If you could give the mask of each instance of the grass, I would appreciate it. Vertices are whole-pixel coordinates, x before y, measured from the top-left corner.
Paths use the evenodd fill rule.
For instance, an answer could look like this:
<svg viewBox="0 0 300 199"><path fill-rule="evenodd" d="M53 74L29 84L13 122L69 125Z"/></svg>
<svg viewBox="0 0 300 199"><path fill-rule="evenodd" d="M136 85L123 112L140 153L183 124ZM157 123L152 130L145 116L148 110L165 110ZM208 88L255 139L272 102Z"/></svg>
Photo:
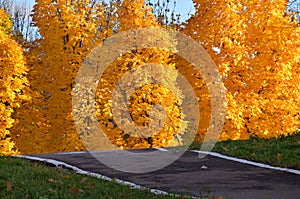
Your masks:
<svg viewBox="0 0 300 199"><path fill-rule="evenodd" d="M110 182L95 178L78 174L72 171L61 169L63 168L50 167L42 163L16 158L0 156L0 198L37 198L41 199L48 198L106 198L110 199L115 198L144 198L179 198L172 195L155 195L146 190L139 190L118 184L115 182ZM254 161L282 167L292 168L300 170L300 132L293 135L283 136L278 138L264 139L253 137L248 140L228 141L217 142L213 150L214 152L218 152L227 155ZM189 149L200 149L201 144L197 143L193 143Z"/></svg>
<svg viewBox="0 0 300 199"><path fill-rule="evenodd" d="M159 198L164 199L175 198L175 196L169 195L156 195L149 192L149 190L143 190L131 189L130 187L121 185L114 182L110 182L99 179L78 174L72 171L62 169L62 168L51 167L39 162L35 162L23 159L2 156L0 159L0 198L29 198L27 199L36 198L40 199L53 198L102 198L106 198L110 199L115 198L144 198L142 199L151 198Z"/></svg>
<svg viewBox="0 0 300 199"><path fill-rule="evenodd" d="M300 131L294 135L282 136L278 138L264 139L253 137L248 140L227 141L217 142L213 150L215 152L227 155L245 159L253 161L258 162L269 164L275 166L291 168L300 170ZM201 144L197 143L193 143L189 148L196 150L201 148Z"/></svg>

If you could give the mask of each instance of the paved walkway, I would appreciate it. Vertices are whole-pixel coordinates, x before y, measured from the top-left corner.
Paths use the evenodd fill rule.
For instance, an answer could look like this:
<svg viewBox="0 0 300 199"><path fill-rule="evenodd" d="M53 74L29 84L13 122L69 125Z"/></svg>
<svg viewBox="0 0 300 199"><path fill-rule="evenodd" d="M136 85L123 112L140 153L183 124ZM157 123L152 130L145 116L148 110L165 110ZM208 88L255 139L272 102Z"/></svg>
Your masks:
<svg viewBox="0 0 300 199"><path fill-rule="evenodd" d="M226 198L249 199L269 198L272 199L286 199L300 198L300 175L296 174L259 167L209 155L203 158L199 158L198 153L187 151L176 161L163 169L147 173L135 174L117 171L106 166L93 157L90 153L86 152L78 153L60 153L52 154L30 155L36 157L45 158L57 160L74 166L83 170L101 174L112 178L116 178L143 186L180 194L189 194L195 196L221 196ZM109 152L99 152L99 154L113 156L118 156L119 152L115 151ZM138 152L147 152L140 149ZM167 152L160 151L162 154Z"/></svg>

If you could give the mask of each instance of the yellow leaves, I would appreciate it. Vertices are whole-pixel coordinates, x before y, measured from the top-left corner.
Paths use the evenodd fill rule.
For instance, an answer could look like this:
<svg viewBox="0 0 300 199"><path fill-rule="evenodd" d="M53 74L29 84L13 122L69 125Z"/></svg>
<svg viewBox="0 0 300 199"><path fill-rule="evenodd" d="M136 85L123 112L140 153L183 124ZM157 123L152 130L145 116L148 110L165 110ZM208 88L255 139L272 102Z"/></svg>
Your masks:
<svg viewBox="0 0 300 199"><path fill-rule="evenodd" d="M68 189L68 193L76 193L85 192L77 186L75 185L72 186L72 187Z"/></svg>
<svg viewBox="0 0 300 199"><path fill-rule="evenodd" d="M157 26L155 18L150 9L146 7L144 1L125 1L120 9L121 1L112 1L108 4L104 2L100 2L91 7L88 1L77 0L73 1L60 1L54 2L46 0L38 0L34 7L33 22L39 29L42 38L37 46L31 50L29 54L32 71L30 71L32 87L38 92L42 91L46 91L52 95L34 95L33 105L29 104L18 113L19 120L22 115L35 112L25 119L24 124L31 127L27 129L19 125L14 129L20 135L17 139L18 143L26 143L26 139L32 140L31 144L32 148L30 152L30 145L21 144L22 152L28 153L46 151L55 151L82 150L83 146L78 138L71 116L71 96L72 84L77 71L83 59L85 59L92 48L115 32L132 28ZM108 100L111 95L113 86L117 79L119 71L109 71L111 75L107 81L101 81L103 86L100 93L97 93L101 102L97 106L96 114L101 116L104 120L101 124L105 125L111 135L108 136L118 142L118 146L123 146L125 142L115 135L121 132L116 133L115 124L109 120L112 116L111 109L111 102ZM145 53L140 55L135 59L130 59L125 62L134 67L142 63L149 54ZM167 62L167 54L161 54L157 53L154 57L156 63ZM125 72L129 68L124 64L120 64L121 71ZM79 120L86 121L85 116ZM30 107L40 107L36 109ZM39 142L39 146L34 144ZM144 143L139 146L145 146ZM140 145L136 143L132 145Z"/></svg>
<svg viewBox="0 0 300 199"><path fill-rule="evenodd" d="M21 102L26 99L25 95L20 91L24 91L26 86L29 84L25 76L25 71L27 70L25 66L23 54L21 47L14 41L10 37L5 31L10 27L0 27L0 78L1 76L0 85L0 109L1 121L0 130L1 134L0 139L0 153L4 154L15 153L12 151L14 144L8 137L10 133L9 129L12 127L14 121L12 118L12 114L15 108L19 107ZM7 26L12 23L7 23L7 20L9 20L4 11L0 10L0 24L6 24Z"/></svg>
<svg viewBox="0 0 300 199"><path fill-rule="evenodd" d="M60 184L63 184L62 181L51 178L50 179L49 177L48 182Z"/></svg>
<svg viewBox="0 0 300 199"><path fill-rule="evenodd" d="M81 185L82 183L86 183L88 180L89 179L85 177L81 179L80 181Z"/></svg>
<svg viewBox="0 0 300 199"><path fill-rule="evenodd" d="M122 149L131 148L159 147L168 145L173 143L175 146L174 135L179 134L179 127L183 125L181 112L179 99L173 96L176 95L180 96L180 93L173 93L167 88L157 84L148 83L144 84L148 80L140 79L136 79L134 81L137 85L141 84L131 95L128 105L128 109L134 124L141 127L149 127L152 121L151 117L156 119L161 117L162 112L150 109L156 104L162 106L167 115L166 123L159 132L154 132L155 136L147 137L143 136L137 137L124 133L113 119L118 116L112 114L112 105L110 100L112 97L112 91L122 76L127 72L148 63L158 63L167 65L175 69L175 65L170 60L168 52L158 49L143 49L133 53L129 53L118 58L107 70L102 77L97 89L97 115L106 135L114 144ZM176 74L169 74L164 80L168 86L172 86L176 80ZM121 122L122 124L126 124L130 122L126 117ZM131 82L123 82L131 88L136 86L134 85L131 86ZM125 97L119 95L117 99L122 99ZM118 111L118 114L122 115L122 111ZM114 101L117 105L120 101ZM151 76L155 76L154 72ZM156 129L152 129L152 133Z"/></svg>
<svg viewBox="0 0 300 199"><path fill-rule="evenodd" d="M11 181L7 181L6 184L6 191L12 191L13 189L13 185Z"/></svg>
<svg viewBox="0 0 300 199"><path fill-rule="evenodd" d="M299 89L290 89L299 84L299 76L300 72L299 57L300 41L297 33L299 28L295 27L294 22L290 22L290 16L281 14L286 10L286 1L261 1L258 5L256 1L217 1L212 5L211 1L205 1L195 0L197 11L196 15L189 20L187 26L181 30L203 44L214 60L219 67L220 72L224 77L227 90L228 105L227 110L226 123L223 129L222 139L245 139L252 135L258 135L264 137L277 136L287 132L291 133L300 128L299 111L299 106L300 102L299 97ZM211 46L216 46L220 47L220 53L218 54L211 50Z"/></svg>
<svg viewBox="0 0 300 199"><path fill-rule="evenodd" d="M135 1L125 0L120 7L117 12L118 12L118 21L120 24L119 31L123 31L133 29L148 27L157 27L158 25L154 15L146 4L145 4L144 0L137 0Z"/></svg>
<svg viewBox="0 0 300 199"><path fill-rule="evenodd" d="M21 122L13 130L20 136L14 138L19 145L20 150L24 153L32 153L83 150L84 148L79 138L71 115L72 107L71 95L74 79L82 61L87 56L91 49L110 35L108 34L112 30L106 30L112 27L114 22L107 19L107 10L103 7L104 3L97 3L92 7L89 1L76 0L74 1L64 1L60 0L55 3L45 0L38 0L34 7L33 22L39 29L42 38L37 45L32 47L28 54L29 61L32 69L29 73L31 80L31 86L36 92L32 104L29 103L15 114ZM110 19L115 19L111 14ZM31 128L23 128L27 126ZM30 144L27 140L31 140Z"/></svg>
<svg viewBox="0 0 300 199"><path fill-rule="evenodd" d="M5 140L0 140L0 144L1 154L5 155L9 155L17 153L15 152L17 151L13 151L14 145L14 143L12 142L10 138L6 138Z"/></svg>
<svg viewBox="0 0 300 199"><path fill-rule="evenodd" d="M12 23L7 14L4 10L0 9L0 31L3 31L6 35L7 33L7 35L11 33L12 29Z"/></svg>
<svg viewBox="0 0 300 199"><path fill-rule="evenodd" d="M202 44L210 54L218 66L227 88L228 108L222 139L244 139L250 135L273 136L299 128L299 106L300 98L298 84L300 80L299 60L300 60L299 32L289 20L280 14L284 9L284 1L260 1L261 7L254 1L209 1L195 0L198 13L190 19L182 31ZM112 1L109 7L106 3L96 3L93 8L88 6L90 1L63 1L37 0L34 10L34 23L39 29L42 39L29 50L27 60L30 68L31 86L35 91L33 103L22 107L15 115L20 125L14 128L13 137L25 153L76 150L83 150L73 123L71 114L71 92L75 75L83 60L95 46L116 32L145 27L157 27L158 23L150 9L143 0ZM201 114L200 126L197 138L200 142L205 134L211 118L210 95L201 74L196 74L192 67L174 55L160 49L145 49L122 55L108 68L100 82L96 92L97 99L96 112L101 126L106 129L106 135L112 142L121 148L166 146L174 141L183 117L180 108L180 100L173 97L179 93L173 93L161 86L153 85L141 87L131 97L129 107L131 115L137 124L145 127L150 121L148 112L152 104L162 104L167 114L166 125L157 136L147 139L143 138L139 139L125 134L117 126L113 119L111 98L113 89L124 73L139 66L149 63L163 64L179 70L192 84L199 99ZM11 118L12 108L19 106L26 97L20 96L28 83L24 75L25 70L22 50L0 29L0 74L3 78L0 82L0 111L7 123L0 124L1 138L9 134L7 128L11 127L13 122ZM8 22L5 18L3 12L0 12L0 27L7 27ZM4 149L9 151L12 147L9 139L0 141L6 143ZM177 75L169 74L169 82L176 80ZM84 125L90 120L82 114L82 121ZM212 46L220 48L219 54L212 50ZM170 47L175 48L174 41L170 41ZM154 38L140 38L145 41ZM6 107L8 102L12 107ZM290 27L285 29L280 27Z"/></svg>

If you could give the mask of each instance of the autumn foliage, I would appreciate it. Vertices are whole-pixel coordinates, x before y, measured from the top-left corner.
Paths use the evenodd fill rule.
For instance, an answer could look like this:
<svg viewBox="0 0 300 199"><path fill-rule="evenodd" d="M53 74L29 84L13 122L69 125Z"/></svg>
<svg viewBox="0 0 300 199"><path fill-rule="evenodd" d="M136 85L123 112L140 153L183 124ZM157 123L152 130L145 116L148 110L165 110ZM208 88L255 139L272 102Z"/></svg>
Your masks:
<svg viewBox="0 0 300 199"><path fill-rule="evenodd" d="M35 93L33 102L18 112L19 119L26 117L25 121L14 128L17 134L16 143L20 151L28 153L36 153L62 151L83 150L84 147L78 137L71 114L72 108L72 98L71 93L75 77L78 69L82 61L90 51L91 48L108 35L110 35L111 29L100 31L98 27L109 26L111 22L107 22L106 18L106 12L103 7L105 5L95 4L84 4L88 1L59 1L55 3L52 1L41 0L36 2L34 9L33 23L38 27L42 38L35 42L28 53L30 69L30 77L32 89ZM31 140L31 144L28 144L28 140Z"/></svg>
<svg viewBox="0 0 300 199"><path fill-rule="evenodd" d="M0 110L1 114L0 125L0 151L5 154L16 148L22 153L33 153L84 150L85 146L80 139L81 133L76 130L72 113L72 96L77 72L90 52L98 45L104 43L106 39L117 33L139 28L161 27L150 6L147 6L143 0L130 0L106 2L93 0L36 0L33 12L33 25L38 28L41 37L30 43L25 52L11 39L10 32L11 22L4 12L0 11L0 67L1 95ZM217 1L205 0L194 0L196 14L176 30L189 36L203 46L217 65L227 90L227 109L226 120L220 139L246 139L253 135L267 138L295 132L300 127L300 28L286 10L287 1L255 1L221 0ZM97 88L95 110L99 122L109 140L120 148L160 147L181 144L179 130L183 124L184 117L180 108L180 98L165 87L158 84L145 85L133 93L129 105L132 120L139 126L147 126L149 122L147 111L152 104L160 104L169 112L167 122L160 132L151 138L143 137L137 138L125 133L116 125L112 112L112 92L117 83L125 73L147 63L162 64L179 71L191 84L197 96L200 110L200 122L196 141L202 141L206 134L211 118L210 96L203 77L191 64L174 53L161 49L139 49L123 55L116 59L105 72ZM23 101L27 98L23 91L30 84L32 101ZM90 119L83 117L78 119L85 128ZM168 82L175 82L176 74L168 74ZM174 25L163 24L166 28L175 29ZM28 69L28 82L25 77L26 65ZM170 40L170 45L176 45L176 41Z"/></svg>
<svg viewBox="0 0 300 199"><path fill-rule="evenodd" d="M227 113L226 120L221 139L246 139L250 136L268 137L276 137L282 134L292 133L300 127L300 89L299 85L300 71L299 63L300 59L300 30L297 24L291 21L290 15L285 11L287 1L232 1L217 1L213 2L209 1L195 0L197 12L187 23L186 27L182 31L201 43L210 54L217 65L223 77L225 85L227 89Z"/></svg>
<svg viewBox="0 0 300 199"><path fill-rule="evenodd" d="M180 108L180 99L176 96L167 88L162 85L156 84L145 85L138 89L131 97L128 108L130 111L132 120L139 126L148 126L150 121L148 113L151 105L158 104L164 108L167 114L166 124L159 132L152 136L141 136L137 137L132 135L115 125L114 117L117 117L112 112L112 104L110 101L112 98L112 92L123 75L127 72L145 64L162 64L175 69L175 64L170 52L160 49L139 49L134 52L122 56L112 63L104 74L97 91L97 111L96 113L99 118L106 135L115 145L121 148L144 148L155 147L172 146L180 144L180 135L179 131L183 122L182 114ZM145 5L144 1L133 1L125 0L117 12L118 14L119 32L140 28L144 28L159 27L154 15L149 7ZM170 84L175 85L177 74L168 74L167 77ZM144 80L134 79L137 84ZM175 41L170 40L170 46ZM143 73L150 73L144 70ZM168 38L167 33L164 37Z"/></svg>
<svg viewBox="0 0 300 199"><path fill-rule="evenodd" d="M12 39L11 30L12 24L7 14L2 10L0 10L0 91L1 89L0 98L0 112L1 116L0 121L0 150L2 154L8 154L16 152L16 149L14 149L14 143L11 139L11 135L10 128L13 126L14 120L11 115L14 113L15 108L20 107L23 101L29 98L25 95L25 91L28 84L26 77L25 78L26 72L25 59L22 48Z"/></svg>

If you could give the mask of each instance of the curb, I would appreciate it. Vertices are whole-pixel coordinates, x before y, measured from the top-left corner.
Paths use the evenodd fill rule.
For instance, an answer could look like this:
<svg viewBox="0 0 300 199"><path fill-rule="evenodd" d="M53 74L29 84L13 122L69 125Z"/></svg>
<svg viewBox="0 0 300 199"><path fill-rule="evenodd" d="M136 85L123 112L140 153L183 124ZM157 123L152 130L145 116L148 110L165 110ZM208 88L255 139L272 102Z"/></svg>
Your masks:
<svg viewBox="0 0 300 199"><path fill-rule="evenodd" d="M223 159L230 160L232 161L241 163L255 166L263 168L269 169L286 172L295 174L300 175L300 171L298 170L286 168L278 167L273 166L261 163L251 161L244 159L237 158L228 156L218 153L214 152L210 152L194 150L189 150L192 152L199 153L197 154L212 155L210 156L218 157Z"/></svg>
<svg viewBox="0 0 300 199"><path fill-rule="evenodd" d="M98 178L107 181L112 181L118 183L118 184L128 186L133 189L144 190L145 190L157 195L170 195L178 197L184 197L177 194L168 193L168 192L157 189L151 189L131 182L118 179L113 179L107 176L96 173L83 170L75 166L59 161L52 159L42 158L25 155L18 155L12 157L23 158L35 161L45 162L49 164L57 167L58 166L62 166L65 168L75 171L76 173L85 175ZM298 170L273 166L244 159L227 156L219 153L195 150L189 150L190 152L197 153L199 154L199 158L202 158L208 155L219 158L250 165L262 168L274 170L279 171L300 175L300 171ZM74 154L89 153L87 152L64 152L60 153L57 154ZM162 151L169 151L169 150L162 148L156 148L157 150ZM112 151L103 151L106 152L114 152ZM198 198L196 197L189 197L192 198Z"/></svg>
<svg viewBox="0 0 300 199"><path fill-rule="evenodd" d="M172 195L177 196L179 195L169 193L161 190L155 189L150 189L137 184L131 182L125 181L118 179L113 179L109 177L96 173L91 172L83 170L79 168L63 162L51 159L41 158L24 155L18 155L12 157L23 158L30 160L36 161L45 162L51 165L58 166L63 166L68 169L74 170L76 173L85 175L108 181L113 181L119 184L128 186L134 189L144 190L148 190L148 191L157 195Z"/></svg>

